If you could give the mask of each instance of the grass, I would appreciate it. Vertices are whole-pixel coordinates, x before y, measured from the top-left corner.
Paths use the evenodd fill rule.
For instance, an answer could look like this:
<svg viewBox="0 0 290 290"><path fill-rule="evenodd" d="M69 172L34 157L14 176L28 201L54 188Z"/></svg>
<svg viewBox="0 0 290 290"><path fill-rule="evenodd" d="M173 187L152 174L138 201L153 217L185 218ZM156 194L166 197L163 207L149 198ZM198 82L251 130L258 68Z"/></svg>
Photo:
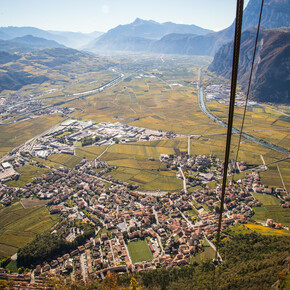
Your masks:
<svg viewBox="0 0 290 290"><path fill-rule="evenodd" d="M233 226L230 226L226 231L232 236L234 236L240 234L247 234L251 232L251 230L249 228L242 224L237 224Z"/></svg>
<svg viewBox="0 0 290 290"><path fill-rule="evenodd" d="M194 263L195 262L200 263L205 262L209 260L211 260L215 258L215 252L206 241L203 241L203 245L204 247L202 251L190 257L190 263Z"/></svg>
<svg viewBox="0 0 290 290"><path fill-rule="evenodd" d="M17 187L21 187L28 183L33 181L33 177L38 177L42 175L43 174L45 174L50 170L46 168L41 168L34 165L27 164L16 170L20 173L20 176L18 180L13 180L6 183L9 186Z"/></svg>
<svg viewBox="0 0 290 290"><path fill-rule="evenodd" d="M82 159L81 157L73 155L67 154L51 154L47 159L52 162L55 163L59 164L66 167L72 168L76 166Z"/></svg>
<svg viewBox="0 0 290 290"><path fill-rule="evenodd" d="M42 206L38 206L26 208L23 208L21 204L17 202L8 207L2 208L0 211L0 255L3 257L7 257L15 253L18 248L22 247L34 239L34 237L38 234L48 230L57 222L58 218L57 216L50 215L46 207Z"/></svg>
<svg viewBox="0 0 290 290"><path fill-rule="evenodd" d="M192 209L187 211L188 215L191 217L198 216L199 212L198 214L198 211L193 208Z"/></svg>
<svg viewBox="0 0 290 290"><path fill-rule="evenodd" d="M11 273L18 273L17 261L11 260L7 266L5 267L10 270Z"/></svg>
<svg viewBox="0 0 290 290"><path fill-rule="evenodd" d="M136 241L128 243L128 247L129 253L133 263L136 263L144 261L149 261L153 259L153 257L146 240L140 240Z"/></svg>
<svg viewBox="0 0 290 290"><path fill-rule="evenodd" d="M254 224L250 223L252 224L239 224L229 227L227 231L230 235L247 234L248 234L252 231L265 235L285 235L290 236L290 232L286 230L278 230L273 228L267 227L258 224Z"/></svg>
<svg viewBox="0 0 290 290"><path fill-rule="evenodd" d="M263 225L253 224L246 224L245 226L251 230L261 234L264 235L285 235L290 236L290 232L286 230L279 230L268 227L262 226Z"/></svg>
<svg viewBox="0 0 290 290"><path fill-rule="evenodd" d="M11 150L37 135L43 132L57 123L64 119L57 115L47 115L39 117L23 121L20 121L12 124L6 125L0 125L0 156L4 155Z"/></svg>

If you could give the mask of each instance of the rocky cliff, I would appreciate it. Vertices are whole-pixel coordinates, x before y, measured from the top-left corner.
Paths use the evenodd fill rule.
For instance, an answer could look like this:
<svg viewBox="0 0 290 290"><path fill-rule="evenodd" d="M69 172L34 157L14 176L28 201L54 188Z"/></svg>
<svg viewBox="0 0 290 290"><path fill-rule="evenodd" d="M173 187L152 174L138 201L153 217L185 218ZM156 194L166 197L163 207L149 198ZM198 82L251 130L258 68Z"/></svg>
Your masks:
<svg viewBox="0 0 290 290"><path fill-rule="evenodd" d="M272 30L262 30L259 39L255 64L251 87L251 92L250 97L261 102L290 103L290 44L290 29ZM256 30L252 29L242 33L242 38L240 54L239 73L238 78L243 90L247 91L250 69L253 53L256 34ZM229 78L231 77L233 46L232 42L221 47L216 54L212 63L208 69L219 75Z"/></svg>

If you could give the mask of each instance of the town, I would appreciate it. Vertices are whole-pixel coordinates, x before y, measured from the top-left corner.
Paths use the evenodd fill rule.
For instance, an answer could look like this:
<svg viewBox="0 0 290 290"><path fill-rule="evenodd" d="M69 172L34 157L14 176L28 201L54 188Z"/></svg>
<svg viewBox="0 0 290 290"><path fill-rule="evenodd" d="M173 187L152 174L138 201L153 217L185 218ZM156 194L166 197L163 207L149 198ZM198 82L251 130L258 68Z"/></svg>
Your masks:
<svg viewBox="0 0 290 290"><path fill-rule="evenodd" d="M53 275L70 275L71 279L80 279L84 281L95 278L103 279L108 271L124 273L164 267L168 269L172 267L189 263L190 257L201 251L205 240L214 248L212 241L216 236L221 188L219 183L215 189L211 189L205 184L200 188L190 193L185 189L179 191L155 196L145 192L138 192L136 186L106 177L106 173L110 172L111 168L106 162L96 159L92 161L84 160L73 169L63 168L55 169L20 188L9 187L4 184L1 185L1 203L7 205L20 198L28 199L32 197L47 200L47 204L52 215L59 215L65 222L54 227L52 234L60 235L67 241L72 242L83 233L82 225L86 224L92 229L91 234L83 243L78 244L76 248L67 252L63 252L60 256L50 257L39 264L30 272L23 274L9 274L2 268L0 272L0 278L14 280L20 287L41 287L48 276ZM279 195L283 202L284 206L290 207L289 200L283 199L283 189L278 189L274 192L263 186L257 171L253 169L246 173L244 178L236 182L230 181L226 189L225 210L222 226L223 230L234 223L243 223L250 219L253 213L252 207L258 207L262 205L256 200L252 193L256 192ZM135 261L134 255L130 250L130 245L139 243L148 250L148 256L141 261ZM175 156L163 156L171 165L177 163L188 171L194 165L193 158L186 160L182 165L182 158ZM198 156L197 162L203 163L211 161L220 162L212 156ZM285 227L271 220L267 220L268 225L279 229ZM1 167L10 167L8 162Z"/></svg>
<svg viewBox="0 0 290 290"><path fill-rule="evenodd" d="M205 91L207 101L210 101L215 100L219 103L222 104L229 105L230 91L230 86L225 84L213 84L215 85L210 85L205 88L204 93ZM241 92L238 92L236 96L235 106L244 106L245 102L243 97L242 96ZM256 105L258 103L254 101L249 101L248 104L250 106Z"/></svg>

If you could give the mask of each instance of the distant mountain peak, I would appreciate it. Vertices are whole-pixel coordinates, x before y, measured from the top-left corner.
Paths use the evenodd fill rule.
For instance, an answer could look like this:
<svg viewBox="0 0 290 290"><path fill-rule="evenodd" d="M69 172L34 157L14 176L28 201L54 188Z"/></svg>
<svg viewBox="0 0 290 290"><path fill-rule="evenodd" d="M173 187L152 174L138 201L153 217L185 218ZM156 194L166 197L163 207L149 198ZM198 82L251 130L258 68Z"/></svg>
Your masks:
<svg viewBox="0 0 290 290"><path fill-rule="evenodd" d="M151 24L155 24L159 25L161 24L153 20L148 20L142 19L137 17L134 22L133 22L130 24L136 25Z"/></svg>
<svg viewBox="0 0 290 290"><path fill-rule="evenodd" d="M183 34L189 34L204 35L213 31L204 29L200 27L193 25L176 24L171 22L159 23L153 20L144 20L140 18L136 18L134 22L124 25L120 25L116 27L111 29L106 33L99 37L92 46L89 46L88 49L95 50L96 47L98 51L99 50L127 50L131 51L142 50L140 51L148 50L151 46L153 41L159 40L166 35L174 33Z"/></svg>
<svg viewBox="0 0 290 290"><path fill-rule="evenodd" d="M140 24L145 23L143 22L145 21L140 18L136 18L134 22L132 23L135 24Z"/></svg>

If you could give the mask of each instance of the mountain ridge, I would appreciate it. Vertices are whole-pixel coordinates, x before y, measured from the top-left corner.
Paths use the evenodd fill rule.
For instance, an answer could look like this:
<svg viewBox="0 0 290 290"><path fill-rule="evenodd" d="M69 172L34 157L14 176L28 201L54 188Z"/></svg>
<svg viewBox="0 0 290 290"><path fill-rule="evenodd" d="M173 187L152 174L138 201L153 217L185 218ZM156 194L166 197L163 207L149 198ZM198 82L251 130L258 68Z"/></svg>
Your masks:
<svg viewBox="0 0 290 290"><path fill-rule="evenodd" d="M52 40L48 40L44 38L37 37L30 35L24 35L26 36L18 37L14 38L10 40L0 40L0 50L2 51L15 52L26 52L38 49L55 48L65 48L65 46L57 42Z"/></svg>
<svg viewBox="0 0 290 290"><path fill-rule="evenodd" d="M263 102L283 103L290 104L290 61L289 57L290 53L290 30L275 29L262 29L260 33L254 70L251 87L251 98L258 101ZM240 55L239 73L238 78L242 88L245 92L247 89L249 76L256 34L256 29L251 29L243 32L241 44ZM226 78L231 78L233 41L221 47L216 54L214 59L208 69L217 74Z"/></svg>
<svg viewBox="0 0 290 290"><path fill-rule="evenodd" d="M146 23L149 28L153 26L157 27L158 22L144 20L137 18L134 22L124 25L120 25L110 30L97 39L94 44L91 43L87 49L93 51L112 50L153 52L162 53L185 54L193 54L214 56L220 47L233 39L234 35L234 29L235 21L227 28L217 32L212 31L201 35L188 31L168 31L157 40L158 31L156 28L153 35L145 35L139 26ZM262 27L271 28L290 26L290 21L289 17L290 9L290 0L265 0L264 5L262 19ZM259 13L260 11L261 0L250 0L244 11L243 31L253 27L257 27ZM139 38L150 38L151 41L145 40ZM142 42L144 43L144 48L139 44ZM176 33L180 34L177 38Z"/></svg>
<svg viewBox="0 0 290 290"><path fill-rule="evenodd" d="M63 45L68 46L72 48L80 48L86 45L95 38L103 34L102 32L95 31L91 33L87 33L87 34L79 32L59 31L43 30L35 27L25 26L21 27L11 26L6 27L0 27L0 40L11 40L18 37L22 37L26 35L31 35L35 37L43 38L49 40L55 41Z"/></svg>

